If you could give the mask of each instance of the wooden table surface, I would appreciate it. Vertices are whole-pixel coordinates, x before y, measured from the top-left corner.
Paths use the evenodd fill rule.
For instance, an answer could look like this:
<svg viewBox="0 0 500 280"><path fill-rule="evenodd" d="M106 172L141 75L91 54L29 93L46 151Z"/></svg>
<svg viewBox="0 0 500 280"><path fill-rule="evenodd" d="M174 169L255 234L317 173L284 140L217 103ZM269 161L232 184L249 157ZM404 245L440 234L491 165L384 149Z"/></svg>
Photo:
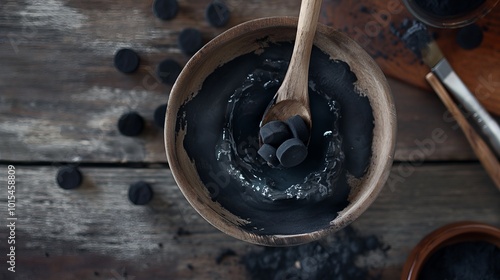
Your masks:
<svg viewBox="0 0 500 280"><path fill-rule="evenodd" d="M8 272L6 263L8 227L0 226L0 279L250 279L238 257L258 248L222 234L206 222L190 207L178 189L168 168L163 145L163 132L153 124L153 110L166 101L171 88L158 82L154 73L156 65L165 58L173 58L183 65L189 59L176 46L177 35L185 27L199 27L207 41L226 30L210 27L204 19L204 10L210 0L180 1L180 12L172 21L162 21L154 17L151 9L152 1L3 0L0 4L0 183L0 221L7 224L7 165L16 166L16 273ZM379 266L384 279L398 279L404 262L412 247L427 233L452 221L472 220L500 226L500 194L478 162L462 133L435 94L389 78L398 114L398 131L395 161L389 181L377 200L352 226L364 234L374 234L391 247L386 258ZM300 1L269 0L227 1L232 13L228 27L259 17L298 14ZM140 137L124 137L117 132L116 123L121 114L134 109L144 116L147 123L145 131ZM131 47L140 53L142 61L139 71L132 75L120 74L113 66L113 55L120 47ZM78 165L84 175L84 183L79 189L68 191L58 187L54 179L58 168L66 164ZM150 182L155 192L154 200L148 206L134 206L127 199L128 185L139 180ZM229 257L217 266L213 259L225 248L232 248L239 256ZM435 133L445 134L445 141L435 141ZM178 235L179 227L189 231L189 235ZM324 6L337 2L325 0Z"/></svg>

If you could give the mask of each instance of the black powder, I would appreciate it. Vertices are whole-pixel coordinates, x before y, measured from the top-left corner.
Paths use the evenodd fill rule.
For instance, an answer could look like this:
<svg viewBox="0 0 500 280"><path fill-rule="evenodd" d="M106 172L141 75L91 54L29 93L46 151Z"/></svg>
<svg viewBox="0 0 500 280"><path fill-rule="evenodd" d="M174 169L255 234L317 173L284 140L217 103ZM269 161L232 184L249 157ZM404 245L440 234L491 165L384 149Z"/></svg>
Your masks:
<svg viewBox="0 0 500 280"><path fill-rule="evenodd" d="M433 40L428 31L427 27L421 22L414 20L405 19L398 25L391 23L390 28L391 32L401 40L409 50L410 49L420 60L422 57L421 49L424 48Z"/></svg>
<svg viewBox="0 0 500 280"><path fill-rule="evenodd" d="M480 46L483 40L483 31L481 27L475 24L472 24L467 26L460 29L457 33L457 35L456 40L458 45L462 48L466 50L471 50L476 48Z"/></svg>
<svg viewBox="0 0 500 280"><path fill-rule="evenodd" d="M500 249L493 244L486 242L464 242L444 247L440 249L429 258L425 263L422 270L419 275L419 280L455 279L466 280L496 280L500 279Z"/></svg>
<svg viewBox="0 0 500 280"><path fill-rule="evenodd" d="M474 10L481 6L486 0L415 0L415 3L424 10L435 16L447 17L452 16L459 16L465 14Z"/></svg>
<svg viewBox="0 0 500 280"><path fill-rule="evenodd" d="M326 239L294 247L267 247L260 251L253 251L242 257L242 261L246 267L252 279L261 280L275 280L292 279L296 280L335 279L345 279L368 280L381 279L381 271L375 268L374 262L383 261L386 257L386 253L389 248L385 245L374 235L362 236L352 227L348 227Z"/></svg>

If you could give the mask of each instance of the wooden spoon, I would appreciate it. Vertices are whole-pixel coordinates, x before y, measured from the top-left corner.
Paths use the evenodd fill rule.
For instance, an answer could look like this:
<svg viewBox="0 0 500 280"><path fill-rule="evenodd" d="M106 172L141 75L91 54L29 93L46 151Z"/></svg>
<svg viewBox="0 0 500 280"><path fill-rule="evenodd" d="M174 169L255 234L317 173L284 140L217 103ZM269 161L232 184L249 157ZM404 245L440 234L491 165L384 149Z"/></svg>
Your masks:
<svg viewBox="0 0 500 280"><path fill-rule="evenodd" d="M261 127L270 121L277 120L285 121L291 117L297 115L301 116L308 126L311 132L312 123L309 103L308 86L308 75L310 58L321 6L321 0L302 0L300 10L295 43L290 63L283 81L275 96L265 112L260 125Z"/></svg>

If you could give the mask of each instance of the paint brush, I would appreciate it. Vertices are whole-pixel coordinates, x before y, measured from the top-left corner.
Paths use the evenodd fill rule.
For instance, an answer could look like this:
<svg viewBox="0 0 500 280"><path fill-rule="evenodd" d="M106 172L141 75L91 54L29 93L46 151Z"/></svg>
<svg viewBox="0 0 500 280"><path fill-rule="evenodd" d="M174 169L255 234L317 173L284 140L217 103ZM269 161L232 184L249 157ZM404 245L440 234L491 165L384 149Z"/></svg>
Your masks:
<svg viewBox="0 0 500 280"><path fill-rule="evenodd" d="M424 63L430 67L432 71L446 88L464 108L471 117L473 124L479 128L480 133L485 137L497 156L500 156L500 128L498 124L488 113L472 94L455 72L439 48L437 44L430 35L426 27L423 23L415 21L401 37L406 46L416 54Z"/></svg>

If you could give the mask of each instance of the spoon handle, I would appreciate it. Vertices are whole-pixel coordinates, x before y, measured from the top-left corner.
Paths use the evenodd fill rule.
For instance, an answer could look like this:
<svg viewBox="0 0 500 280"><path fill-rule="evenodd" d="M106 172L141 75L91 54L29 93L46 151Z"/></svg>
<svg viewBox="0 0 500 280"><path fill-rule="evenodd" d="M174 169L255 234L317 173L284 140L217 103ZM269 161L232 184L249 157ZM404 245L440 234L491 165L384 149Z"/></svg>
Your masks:
<svg viewBox="0 0 500 280"><path fill-rule="evenodd" d="M291 59L284 81L284 87L282 86L283 93L278 95L277 102L284 100L291 99L296 100L301 102L309 108L308 87L308 79L309 65L314 38L321 8L322 0L302 0L301 4L295 43Z"/></svg>

